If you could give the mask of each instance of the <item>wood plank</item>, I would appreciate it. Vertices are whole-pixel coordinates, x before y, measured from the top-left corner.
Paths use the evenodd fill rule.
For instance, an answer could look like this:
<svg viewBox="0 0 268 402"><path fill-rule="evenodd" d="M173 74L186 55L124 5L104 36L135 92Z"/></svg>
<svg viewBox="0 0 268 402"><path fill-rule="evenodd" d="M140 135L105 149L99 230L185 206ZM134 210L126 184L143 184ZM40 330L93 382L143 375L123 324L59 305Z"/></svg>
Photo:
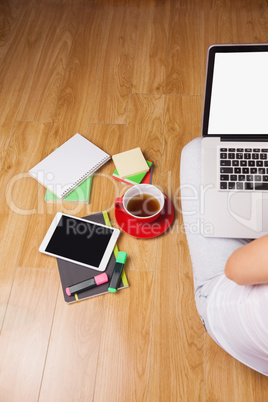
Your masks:
<svg viewBox="0 0 268 402"><path fill-rule="evenodd" d="M12 38L12 43L10 43L9 51L6 53L5 58L0 71L1 94L5 88L6 95L8 93L7 89L9 86L9 92L19 84L24 87L28 77L29 70L35 62L39 52L40 46L42 46L46 33L42 10L40 7L26 7L26 9L23 13L23 19L19 20L21 30L16 30L16 34ZM20 66L20 68L12 69L9 67L12 66ZM47 12L45 8L44 16L45 18ZM18 92L18 90L13 92L13 95ZM24 79L22 83L18 80Z"/></svg>
<svg viewBox="0 0 268 402"><path fill-rule="evenodd" d="M268 377L263 375L260 375L260 381L261 397L261 401L265 401L268 400Z"/></svg>
<svg viewBox="0 0 268 402"><path fill-rule="evenodd" d="M267 26L266 22L267 16L267 5L262 2L244 0L236 2L239 4L232 4L232 21L233 39L235 43L263 43L267 42Z"/></svg>
<svg viewBox="0 0 268 402"><path fill-rule="evenodd" d="M188 9L182 8L179 2L173 2L172 3L170 15L167 61L166 94L187 94L200 95L200 12L196 8Z"/></svg>
<svg viewBox="0 0 268 402"><path fill-rule="evenodd" d="M132 148L140 147L146 159L151 159L154 163L153 170L152 183L159 186L159 177L161 174L161 163L163 148L163 133L164 117L165 97L161 95L154 95L132 94L130 100L128 116L128 120L126 125L124 143L124 150L134 149ZM157 243L156 239L147 239L146 241L132 237L126 234L120 238L120 249L128 251L130 255L136 255L140 264L135 264L136 258L129 266L129 270L148 271L155 271L155 259L151 257L156 251ZM121 196L129 186L122 185ZM139 251L142 246L142 253Z"/></svg>
<svg viewBox="0 0 268 402"><path fill-rule="evenodd" d="M210 401L216 400L219 401L234 401L238 402L242 400L253 401L251 402L261 401L259 382L259 374L256 372L250 369L229 355L214 342L206 332L205 339L205 379L206 399Z"/></svg>
<svg viewBox="0 0 268 402"><path fill-rule="evenodd" d="M203 9L200 13L200 25L201 29L200 33L201 43L200 47L201 65L200 71L201 75L201 94L204 94L205 82L206 67L207 57L207 52L209 47L214 44L229 43L233 43L232 23L231 18L231 12L230 8L224 7L219 9L211 8L206 8L204 12Z"/></svg>
<svg viewBox="0 0 268 402"><path fill-rule="evenodd" d="M209 10L213 10L218 12L219 13L223 10L228 10L231 6L232 0L185 0L178 2L176 1L178 0L171 0L171 5L172 3L176 4L177 2L177 7L181 9L182 10L187 10L199 9L200 12Z"/></svg>
<svg viewBox="0 0 268 402"><path fill-rule="evenodd" d="M36 213L37 183L27 175L28 169L38 162L39 154L43 150L49 131L50 125L41 123L18 123L6 154L0 174L0 185L3 190L0 195L0 211L1 225L0 230L1 234L0 251L1 258L0 273L0 324L1 326L13 281L15 271L20 255L22 246L27 228L30 214ZM35 152L32 152L32 139L35 138Z"/></svg>
<svg viewBox="0 0 268 402"><path fill-rule="evenodd" d="M96 368L98 363L99 347L101 339L101 332L104 320L104 301L106 296L101 296L70 305L66 304L63 298L62 289L60 289L57 302L53 328L51 335L49 348L46 361L39 401L67 401L71 400L92 401L95 387Z"/></svg>
<svg viewBox="0 0 268 402"><path fill-rule="evenodd" d="M152 325L153 293L154 274L151 272L128 272L127 273L131 287L115 294L106 296L105 311L103 320L104 324L99 355L97 375L95 389L94 400L99 401L143 401L147 400L150 364L150 356Z"/></svg>
<svg viewBox="0 0 268 402"><path fill-rule="evenodd" d="M193 139L201 135L201 107L200 109L201 100L199 96L173 96L171 95L166 97L165 112L165 120L163 142L162 148L163 156L161 162L161 175L159 178L159 183L165 194L172 200L175 210L175 216L180 227L179 232L182 230L181 226L183 222L181 214L180 199L179 174L180 170L180 158L181 152L184 146ZM186 238L183 239L186 243Z"/></svg>
<svg viewBox="0 0 268 402"><path fill-rule="evenodd" d="M128 99L131 88L131 81L133 66L138 14L138 1L126 1L124 6L115 6L111 8L107 25L106 37L105 37L102 56L98 71L98 75L93 97L93 101L90 116L90 122L122 124L126 123Z"/></svg>
<svg viewBox="0 0 268 402"><path fill-rule="evenodd" d="M42 199L40 195L39 200L40 200L38 205L41 205L42 211L41 213L32 214L29 219L25 236L24 241L22 244L21 253L18 263L19 267L27 267L31 262L31 266L35 268L41 267L44 268L56 269L57 267L56 259L50 256L43 254L39 252L39 248L48 229L57 211L63 212L61 208L57 206L48 206L46 212L45 211L46 206L41 204L45 204L44 197L44 191L41 191Z"/></svg>
<svg viewBox="0 0 268 402"><path fill-rule="evenodd" d="M64 76L62 85L54 117L50 141L46 152L51 153L56 147L64 142L77 132L83 135L87 133L91 103L94 99L93 95L98 72L98 68L100 60L104 37L106 29L108 13L108 9L104 2L101 2L99 6L87 9L78 9L75 19L79 22L77 30L70 53Z"/></svg>
<svg viewBox="0 0 268 402"><path fill-rule="evenodd" d="M19 29L14 29L15 33L9 46L9 50L6 54L0 70L0 103L1 107L0 124L1 133L0 140L0 164L6 152L15 122L17 113L19 109L27 83L30 71L37 58L39 48L42 44L44 39L44 32L41 13L39 8L34 7L29 9L26 7L22 14L22 19L19 20Z"/></svg>
<svg viewBox="0 0 268 402"><path fill-rule="evenodd" d="M14 5L8 0L2 0L0 4L0 62L0 66L1 66L6 55L10 48L10 44L12 43L12 39L16 33L19 29L21 22L24 24L23 19L24 15L24 11L22 6L18 4Z"/></svg>
<svg viewBox="0 0 268 402"><path fill-rule="evenodd" d="M192 270L186 238L181 228L182 220L179 209L179 160L182 147L193 138L197 136L200 125L200 97L167 96L165 109L164 144L164 151L161 163L162 172L161 183L166 192L172 200L176 210L176 218L170 231L163 235L157 243L157 267L155 283L155 293L152 353L149 401L162 400L176 401L181 400L203 400L204 389L203 384L203 326L195 308ZM161 367L165 367L164 372Z"/></svg>
<svg viewBox="0 0 268 402"><path fill-rule="evenodd" d="M132 93L138 93L161 94L165 93L166 83L166 65L167 43L168 28L170 8L170 1L160 2L156 0L149 0L140 4L138 32L136 47L136 51L133 76L132 81Z"/></svg>
<svg viewBox="0 0 268 402"><path fill-rule="evenodd" d="M18 120L39 121L52 121L54 114L65 69L70 50L77 27L72 21L76 21L70 9L53 6L48 6L42 9L42 16L44 35L44 39L39 48L37 60L31 69L31 73L28 78L24 95L17 117Z"/></svg>
<svg viewBox="0 0 268 402"><path fill-rule="evenodd" d="M120 196L121 184L112 178L112 174L115 169L112 159L94 174L92 186L92 194L89 213L96 213L105 210L108 212L113 226L117 226L114 220L114 202L116 197ZM125 130L125 125L94 124L90 124L89 129L88 138L95 144L112 156L112 155L123 151Z"/></svg>
<svg viewBox="0 0 268 402"><path fill-rule="evenodd" d="M154 322L153 329L150 386L149 400L154 401L158 399L171 401L186 400L202 401L204 393L203 352L203 327L196 310L194 299L193 281L187 245L180 235L177 235L177 224L175 231L166 234L162 242L158 244L159 257L155 283L156 291L154 309Z"/></svg>
<svg viewBox="0 0 268 402"><path fill-rule="evenodd" d="M137 147L139 146L144 154L145 158L152 160L154 162L153 175L153 183L157 184L161 173L161 163L163 152L163 135L164 119L165 97L161 95L139 94L132 94L130 98L128 117L126 128L125 140L124 144L126 150Z"/></svg>
<svg viewBox="0 0 268 402"><path fill-rule="evenodd" d="M0 342L1 365L0 376L0 392L2 400L17 401L21 400L37 402L50 334L59 282L56 273L50 270L25 268L23 269L18 269L15 276L7 311L1 333Z"/></svg>
<svg viewBox="0 0 268 402"><path fill-rule="evenodd" d="M200 104L201 100L200 96L173 96L171 95L166 97L165 112L165 118L164 133L162 149L163 154L161 162L161 171L162 173L160 177L161 184L165 190L167 187L167 174L172 173L171 182L171 191L178 190L179 182L179 178L178 174L180 167L179 163L181 150L188 142L201 135L201 117Z"/></svg>

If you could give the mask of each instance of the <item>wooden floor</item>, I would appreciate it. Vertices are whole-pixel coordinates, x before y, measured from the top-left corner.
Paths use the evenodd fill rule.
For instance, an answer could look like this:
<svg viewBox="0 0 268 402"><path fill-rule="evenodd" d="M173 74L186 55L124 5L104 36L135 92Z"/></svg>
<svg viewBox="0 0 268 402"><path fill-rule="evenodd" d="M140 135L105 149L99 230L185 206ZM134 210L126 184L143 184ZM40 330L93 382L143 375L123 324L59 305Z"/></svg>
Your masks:
<svg viewBox="0 0 268 402"><path fill-rule="evenodd" d="M6 0L0 0L0 160L1 167L0 220L1 241L0 246L0 402L61 401L105 402L242 401L268 401L268 379L242 365L219 348L204 331L194 304L192 269L180 211L179 187L180 153L184 145L200 134L207 47L213 43L268 42L268 6L265 0ZM118 244L120 249L128 253L126 269L130 287L117 293L98 297L69 306L64 301L55 259L38 253L38 248L56 210L83 216L106 209L115 227L113 200L125 191L127 187L111 180L114 164L109 161L94 179L90 206L47 205L44 201L44 188L27 175L27 171L77 131L111 154L140 146L146 157L154 161L153 182L172 198L176 211L176 218L171 231L156 239L139 240L122 233Z"/></svg>

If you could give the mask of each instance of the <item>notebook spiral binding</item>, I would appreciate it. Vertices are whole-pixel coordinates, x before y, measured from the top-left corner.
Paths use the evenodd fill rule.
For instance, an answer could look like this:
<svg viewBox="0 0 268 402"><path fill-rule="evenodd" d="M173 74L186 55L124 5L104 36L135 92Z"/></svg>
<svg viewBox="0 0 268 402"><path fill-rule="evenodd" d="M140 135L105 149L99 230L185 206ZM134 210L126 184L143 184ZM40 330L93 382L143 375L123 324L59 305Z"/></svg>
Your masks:
<svg viewBox="0 0 268 402"><path fill-rule="evenodd" d="M91 169L84 174L70 186L62 193L62 198L64 198L65 197L77 187L92 174L99 168L107 161L109 160L109 157L104 157L106 158L101 159L101 161L99 162Z"/></svg>

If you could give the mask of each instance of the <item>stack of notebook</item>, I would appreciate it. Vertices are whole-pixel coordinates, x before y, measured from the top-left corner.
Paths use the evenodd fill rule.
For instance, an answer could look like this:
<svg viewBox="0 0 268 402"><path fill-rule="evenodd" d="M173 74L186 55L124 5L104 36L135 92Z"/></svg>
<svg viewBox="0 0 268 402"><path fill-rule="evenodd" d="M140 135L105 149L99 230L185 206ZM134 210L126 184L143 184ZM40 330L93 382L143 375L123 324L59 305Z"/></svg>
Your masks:
<svg viewBox="0 0 268 402"><path fill-rule="evenodd" d="M136 148L131 150L120 153L112 156L116 169L113 173L112 177L117 180L125 184L136 185L136 184L145 183L150 184L152 179L152 174L153 162L145 159L140 148Z"/></svg>
<svg viewBox="0 0 268 402"><path fill-rule="evenodd" d="M83 291L69 297L66 293L66 288L72 285L77 283L88 279L96 275L96 270L84 267L78 264L61 259L57 258L57 262L61 281L63 294L64 298L67 303L72 303L93 297L99 295L103 294L108 293L109 282L105 283L101 285L88 290ZM95 222L111 226L108 214L106 211L83 218ZM119 251L117 245L116 245L112 254L105 272L108 276L110 281L112 276L116 259ZM121 282L119 285L118 290L123 289L129 286L127 279L124 268L121 275Z"/></svg>

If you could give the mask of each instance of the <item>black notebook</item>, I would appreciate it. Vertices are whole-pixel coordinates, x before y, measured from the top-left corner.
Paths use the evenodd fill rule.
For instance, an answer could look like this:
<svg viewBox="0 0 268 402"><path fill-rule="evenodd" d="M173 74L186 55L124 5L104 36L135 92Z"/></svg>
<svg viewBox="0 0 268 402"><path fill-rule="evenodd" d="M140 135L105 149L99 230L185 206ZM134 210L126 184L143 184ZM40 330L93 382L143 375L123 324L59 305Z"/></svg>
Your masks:
<svg viewBox="0 0 268 402"><path fill-rule="evenodd" d="M72 285L82 281L86 280L99 274L99 272L93 269L87 268L78 264L73 263L68 261L57 258L57 262L61 281L64 298L67 303L72 303L83 300L88 298L106 293L109 293L108 289L113 271L118 252L117 244L110 259L107 267L105 271L109 278L108 282L91 289L79 293L69 297L66 293L66 288ZM104 212L99 213L88 216L83 219L91 220L91 221L111 226L108 214L105 210ZM125 288L129 286L127 278L124 269L121 278L121 282L119 286L118 290Z"/></svg>

